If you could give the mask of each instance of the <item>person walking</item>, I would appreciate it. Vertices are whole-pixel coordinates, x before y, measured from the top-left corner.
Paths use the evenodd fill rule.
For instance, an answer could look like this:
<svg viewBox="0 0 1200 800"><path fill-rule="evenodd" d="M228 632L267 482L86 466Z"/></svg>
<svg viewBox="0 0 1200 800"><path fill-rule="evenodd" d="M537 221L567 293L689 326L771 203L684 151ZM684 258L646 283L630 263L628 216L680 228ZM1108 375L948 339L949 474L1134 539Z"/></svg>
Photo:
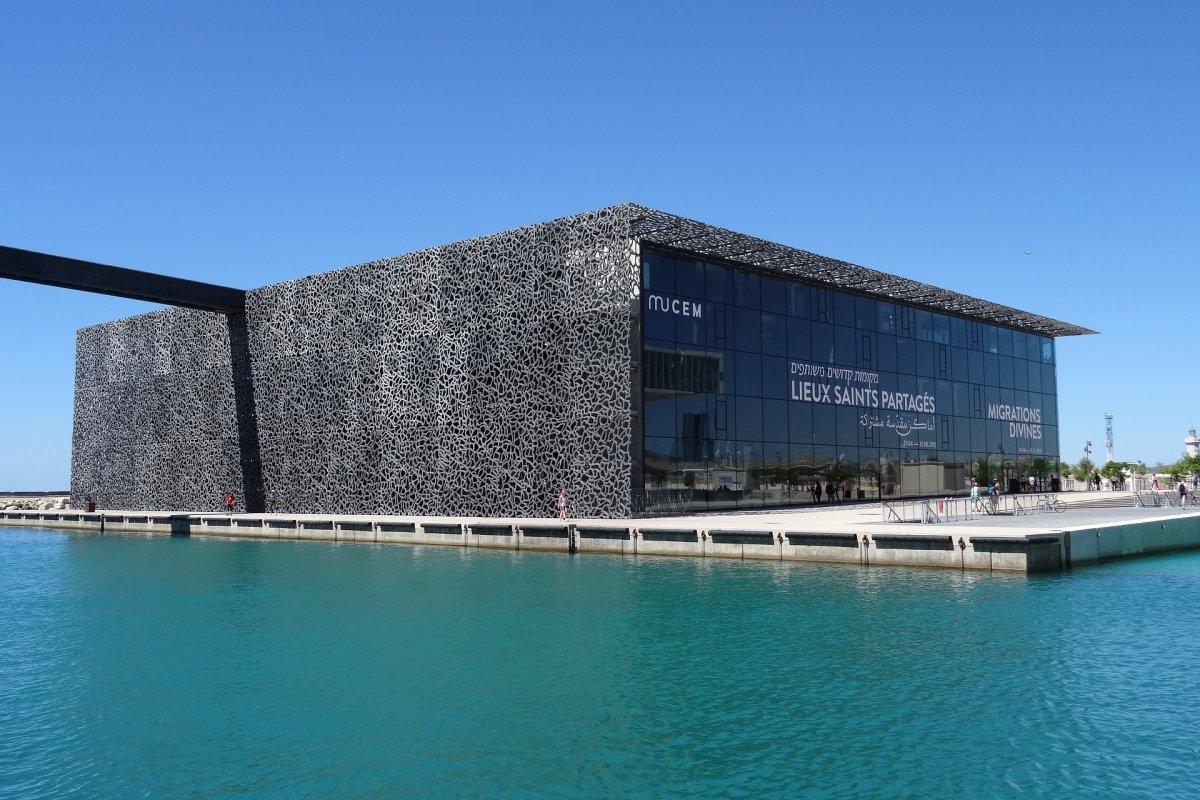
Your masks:
<svg viewBox="0 0 1200 800"><path fill-rule="evenodd" d="M1188 499L1188 490L1185 482L1181 479L1179 482L1177 489L1179 494L1180 504L1181 509L1186 507Z"/></svg>
<svg viewBox="0 0 1200 800"><path fill-rule="evenodd" d="M224 498L224 504L228 513L233 514L235 507L235 498L232 492L227 492Z"/></svg>
<svg viewBox="0 0 1200 800"><path fill-rule="evenodd" d="M827 482L825 486L825 491L826 497L828 502L833 502L835 499L836 491L834 486L831 482Z"/></svg>
<svg viewBox="0 0 1200 800"><path fill-rule="evenodd" d="M998 500L998 488L995 481L990 481L988 487L987 493L989 502L993 513L996 511Z"/></svg>
<svg viewBox="0 0 1200 800"><path fill-rule="evenodd" d="M1032 474L1028 476L1028 492L1033 494L1036 490L1036 477Z"/></svg>
<svg viewBox="0 0 1200 800"><path fill-rule="evenodd" d="M811 485L810 490L814 503L820 503L822 492L820 482L815 482Z"/></svg>
<svg viewBox="0 0 1200 800"><path fill-rule="evenodd" d="M561 487L556 503L557 515L559 519L567 519L569 511L569 504L568 491L566 487Z"/></svg>

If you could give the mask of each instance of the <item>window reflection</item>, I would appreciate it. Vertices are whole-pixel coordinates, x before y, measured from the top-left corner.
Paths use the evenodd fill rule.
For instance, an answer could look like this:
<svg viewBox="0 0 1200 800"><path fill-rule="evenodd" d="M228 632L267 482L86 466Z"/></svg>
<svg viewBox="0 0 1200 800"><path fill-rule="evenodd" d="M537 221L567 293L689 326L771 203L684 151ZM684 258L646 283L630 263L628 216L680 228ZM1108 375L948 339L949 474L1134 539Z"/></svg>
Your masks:
<svg viewBox="0 0 1200 800"><path fill-rule="evenodd" d="M1054 474L1059 460L1054 340L976 321L663 253L643 253L642 359L644 460L642 465L644 504L648 510L699 510L842 502L852 500L964 493L970 482ZM873 407L865 394L842 404L829 397L818 403L794 396L797 366L838 371L839 378L806 378L830 388L863 388L851 376L867 374L876 393L928 396L936 410L925 414ZM1013 426L1004 409L1040 419L1038 437L1031 426Z"/></svg>

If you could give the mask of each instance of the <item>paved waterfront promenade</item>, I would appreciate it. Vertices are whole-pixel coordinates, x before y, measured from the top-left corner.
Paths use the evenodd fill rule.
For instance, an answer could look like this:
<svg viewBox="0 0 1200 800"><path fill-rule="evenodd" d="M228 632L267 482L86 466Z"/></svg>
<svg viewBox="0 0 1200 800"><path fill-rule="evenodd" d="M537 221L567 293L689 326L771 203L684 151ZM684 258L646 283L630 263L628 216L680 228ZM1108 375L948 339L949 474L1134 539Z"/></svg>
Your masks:
<svg viewBox="0 0 1200 800"><path fill-rule="evenodd" d="M1098 500L1122 504L1121 494L1080 493L1062 496L1066 511L1043 515L978 517L967 521L931 524L885 522L880 504L871 504L624 520L323 515L243 514L127 511L17 511L0 512L0 524L114 532L456 546L590 553L769 559L1032 572L1053 571L1097 561L1200 546L1200 509L1113 507L1089 507Z"/></svg>

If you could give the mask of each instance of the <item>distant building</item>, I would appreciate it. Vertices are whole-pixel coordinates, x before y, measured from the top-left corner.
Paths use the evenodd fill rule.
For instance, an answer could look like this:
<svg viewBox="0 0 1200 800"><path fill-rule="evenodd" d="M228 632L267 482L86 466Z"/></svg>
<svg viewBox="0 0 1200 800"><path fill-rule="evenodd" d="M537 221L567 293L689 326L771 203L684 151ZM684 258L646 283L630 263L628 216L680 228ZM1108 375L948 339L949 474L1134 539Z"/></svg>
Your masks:
<svg viewBox="0 0 1200 800"><path fill-rule="evenodd" d="M1189 457L1194 457L1200 454L1200 437L1197 436L1197 432L1195 427L1189 428L1187 437L1185 437L1185 454Z"/></svg>

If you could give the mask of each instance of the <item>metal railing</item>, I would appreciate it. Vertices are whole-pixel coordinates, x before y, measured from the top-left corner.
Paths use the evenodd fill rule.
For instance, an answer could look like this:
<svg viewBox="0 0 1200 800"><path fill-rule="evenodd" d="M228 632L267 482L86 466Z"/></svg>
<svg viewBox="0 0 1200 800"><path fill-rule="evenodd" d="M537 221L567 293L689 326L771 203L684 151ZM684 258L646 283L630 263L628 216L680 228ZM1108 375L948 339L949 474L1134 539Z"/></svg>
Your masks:
<svg viewBox="0 0 1200 800"><path fill-rule="evenodd" d="M935 524L963 521L988 516L1020 516L1064 512L1065 505L1053 494L1034 493L1030 494L1006 494L993 497L981 496L977 498L965 497L954 497L900 501L882 501L884 522Z"/></svg>
<svg viewBox="0 0 1200 800"><path fill-rule="evenodd" d="M1161 507L1173 507L1177 508L1190 507L1200 508L1200 492L1189 490L1184 503L1177 491L1163 490L1134 491L1134 506L1146 508Z"/></svg>

